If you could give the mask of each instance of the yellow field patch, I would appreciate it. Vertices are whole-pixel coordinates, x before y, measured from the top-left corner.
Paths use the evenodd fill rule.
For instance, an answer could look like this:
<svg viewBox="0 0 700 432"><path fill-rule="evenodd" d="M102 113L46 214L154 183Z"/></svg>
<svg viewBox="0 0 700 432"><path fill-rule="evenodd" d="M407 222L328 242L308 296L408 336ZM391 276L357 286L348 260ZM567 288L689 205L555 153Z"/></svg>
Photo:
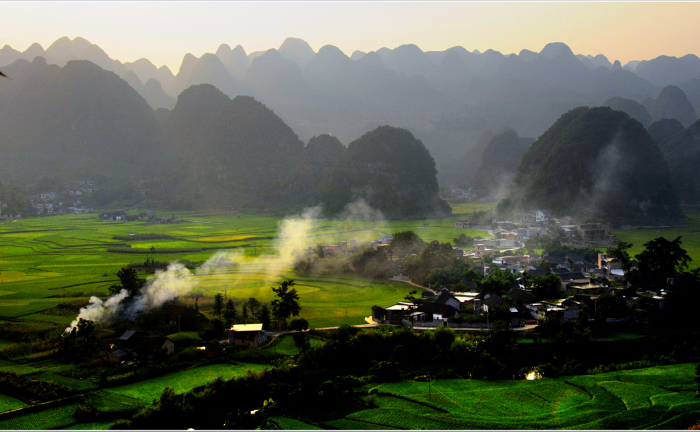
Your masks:
<svg viewBox="0 0 700 432"><path fill-rule="evenodd" d="M1 272L0 273L0 281L2 282L19 281L24 279L28 275L24 272L10 271L3 271Z"/></svg>
<svg viewBox="0 0 700 432"><path fill-rule="evenodd" d="M219 235L217 236L212 236L197 238L197 241L208 242L218 242L237 241L255 237L250 235Z"/></svg>

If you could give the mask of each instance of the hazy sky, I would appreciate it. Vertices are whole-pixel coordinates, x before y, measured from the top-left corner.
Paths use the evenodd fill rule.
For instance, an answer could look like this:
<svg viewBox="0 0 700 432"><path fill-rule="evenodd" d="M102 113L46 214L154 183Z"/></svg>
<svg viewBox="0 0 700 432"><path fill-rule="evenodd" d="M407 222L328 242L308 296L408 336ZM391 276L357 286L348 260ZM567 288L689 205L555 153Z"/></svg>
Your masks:
<svg viewBox="0 0 700 432"><path fill-rule="evenodd" d="M400 2L339 1L213 2L88 2L53 2L2 2L2 25L0 29L0 45L7 44L22 52L34 41L46 48L61 36L75 37L80 36L99 46L114 58L126 63L145 56L158 66L165 64L176 74L185 53L190 52L196 56L215 51L220 44L242 45L248 53L278 47L286 37L298 37L308 42L315 51L327 44L335 45L349 55L356 50L368 52L384 47L392 48L412 42L425 51L442 50L458 45L470 50L494 49L505 54L516 53L523 49L539 52L547 42L564 42L577 54L605 54L610 61L646 60L662 55L680 56L700 53L700 2Z"/></svg>

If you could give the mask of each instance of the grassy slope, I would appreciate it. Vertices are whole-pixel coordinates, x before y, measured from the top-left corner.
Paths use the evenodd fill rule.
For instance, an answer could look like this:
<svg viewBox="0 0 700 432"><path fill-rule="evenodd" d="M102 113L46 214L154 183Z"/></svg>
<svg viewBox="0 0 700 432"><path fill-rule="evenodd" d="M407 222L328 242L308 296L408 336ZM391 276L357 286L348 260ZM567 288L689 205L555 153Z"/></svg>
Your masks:
<svg viewBox="0 0 700 432"><path fill-rule="evenodd" d="M299 350L294 343L293 337L290 335L284 335L279 337L278 341L273 345L265 349L287 355L295 355L299 354ZM310 336L309 341L311 347L316 347L324 344L324 341Z"/></svg>
<svg viewBox="0 0 700 432"><path fill-rule="evenodd" d="M328 426L344 427L351 423L354 429L398 428L419 429L619 429L646 428L687 428L700 418L700 402L695 395L694 364L676 365L615 372L591 376L560 377L530 381L500 381L440 380L431 382L431 395L428 394L428 383L407 381L396 383L388 383L378 386L380 393L373 398L377 407L353 413L344 418L329 422Z"/></svg>
<svg viewBox="0 0 700 432"><path fill-rule="evenodd" d="M176 393L183 393L213 381L219 377L225 380L244 375L250 371L260 371L266 369L268 366L256 364L241 363L236 365L226 364L217 364L197 367L136 383L113 388L101 391L111 394L117 394L140 399L141 403L149 403L154 399L159 398L165 387L172 387Z"/></svg>

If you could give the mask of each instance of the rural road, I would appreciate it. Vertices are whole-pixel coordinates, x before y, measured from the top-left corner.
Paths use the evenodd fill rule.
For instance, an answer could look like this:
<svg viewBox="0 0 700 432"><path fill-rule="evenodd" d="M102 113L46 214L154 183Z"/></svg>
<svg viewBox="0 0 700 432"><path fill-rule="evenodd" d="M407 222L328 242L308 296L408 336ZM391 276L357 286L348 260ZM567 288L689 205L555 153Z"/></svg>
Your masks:
<svg viewBox="0 0 700 432"><path fill-rule="evenodd" d="M266 343L257 347L259 349L265 348L269 345L278 337L285 334L292 333L294 331L285 330L287 331L269 332L271 339ZM366 324L352 326L352 327L365 328L372 328L380 325L372 320L371 316L368 317L365 317ZM514 331L519 332L526 332L535 329L538 325L532 324L511 329ZM475 328L451 328L457 332L481 332L489 329ZM426 327L414 326L413 329L418 330L434 330L438 327ZM316 328L312 330L319 330L323 331L328 330L334 330L340 327L334 327ZM392 324L383 324L387 326Z"/></svg>

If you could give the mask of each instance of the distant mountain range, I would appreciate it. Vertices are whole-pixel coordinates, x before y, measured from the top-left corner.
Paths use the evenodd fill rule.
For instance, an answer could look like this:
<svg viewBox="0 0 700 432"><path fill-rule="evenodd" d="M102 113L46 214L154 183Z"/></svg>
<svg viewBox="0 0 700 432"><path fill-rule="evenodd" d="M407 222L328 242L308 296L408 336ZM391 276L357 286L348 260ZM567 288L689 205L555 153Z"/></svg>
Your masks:
<svg viewBox="0 0 700 432"><path fill-rule="evenodd" d="M350 156L338 148L364 136L360 149L377 141L366 134L386 124L407 130L434 159L438 181L447 184L475 184L485 195L499 192L483 180L495 169L503 179L512 177L519 157L533 139L521 140L522 136L540 137L555 121L574 108L605 106L624 112L648 128L654 140L675 139L663 153L682 173L673 177L677 187L694 172L679 149L692 144L700 101L700 59L693 54L678 58L665 56L624 65L603 56L575 55L565 43L548 43L539 53L527 50L507 56L493 50L471 52L461 47L426 53L413 44L348 56L330 44L315 51L302 39L288 38L278 49L249 53L241 46L222 45L214 52L197 57L186 53L176 75L167 66L157 67L147 59L122 64L85 39L63 37L44 50L38 43L21 53L6 45L0 51L0 68L13 79L0 81L0 175L23 182L30 181L53 165L68 173L99 174L117 178L170 177L169 184L183 183L180 191L214 205L228 201L251 202L256 195L276 204L292 193L298 203L312 203L328 189L324 185L341 172L333 167ZM420 211L443 211L431 185ZM683 199L698 200L694 185L678 195ZM499 160L498 152L507 150L514 160ZM354 197L359 189L344 185L344 192ZM513 131L511 135L493 138L503 130ZM105 164L101 155L109 155L110 164ZM481 181L473 182L479 168ZM672 118L680 129L667 123Z"/></svg>
<svg viewBox="0 0 700 432"><path fill-rule="evenodd" d="M87 60L124 78L153 108L173 109L180 93L192 85L212 84L228 96L251 95L273 110L305 141L316 135L330 133L346 145L353 139L385 123L409 129L424 142L436 161L440 182L457 183L468 181L475 173L480 161L466 164L472 168L466 170L456 162L469 158L482 135L511 128L523 136L539 136L562 114L578 106L600 106L615 98L627 99L645 107L653 120L672 116L687 126L700 109L700 58L691 54L679 58L666 56L621 64L602 55L576 55L564 43L549 43L539 53L523 49L519 54L504 55L493 50L471 52L461 47L426 52L411 44L367 53L356 51L349 57L331 44L314 51L304 40L289 37L278 48L247 54L242 46L220 45L214 53L207 53L198 58L187 53L176 75L166 66L157 67L144 58L131 63L122 63L113 59L99 47L80 37L71 40L63 36L46 49L35 43L22 53L5 45L0 52L0 68L19 60L33 61L36 56L43 56L49 64L65 65L68 60ZM669 84L683 91L689 103L672 108L661 102L651 106ZM649 120L642 114L643 123Z"/></svg>

